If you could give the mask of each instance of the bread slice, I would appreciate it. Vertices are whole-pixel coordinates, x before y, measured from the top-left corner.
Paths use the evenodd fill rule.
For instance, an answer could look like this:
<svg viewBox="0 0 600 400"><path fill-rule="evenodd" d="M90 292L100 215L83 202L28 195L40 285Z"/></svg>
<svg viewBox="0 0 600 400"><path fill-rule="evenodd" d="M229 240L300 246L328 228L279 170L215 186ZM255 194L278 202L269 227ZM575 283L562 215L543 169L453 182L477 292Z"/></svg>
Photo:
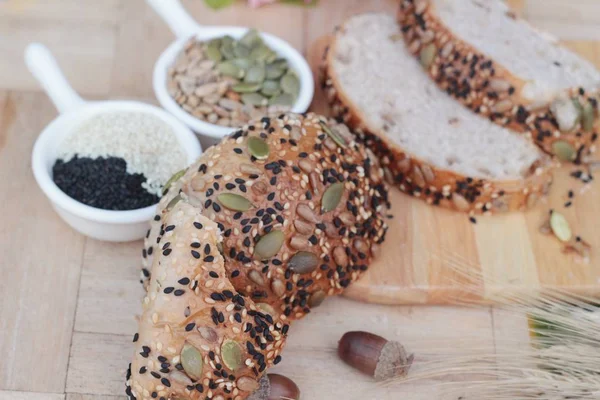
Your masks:
<svg viewBox="0 0 600 400"><path fill-rule="evenodd" d="M336 31L324 63L324 88L336 116L354 128L362 131L367 144L380 158L385 169L387 178L405 192L424 199L429 203L474 213L518 210L531 207L541 195L547 191L551 180L547 157L525 137L476 115L442 92L433 81L429 79L405 45L398 25L393 17L385 14L365 14L350 18Z"/></svg>
<svg viewBox="0 0 600 400"><path fill-rule="evenodd" d="M476 112L487 117L498 124L522 133L531 138L545 151L565 161L586 161L595 150L594 143L597 139L598 119L597 103L600 73L592 64L557 44L550 35L542 33L514 15L503 0L402 0L398 16L409 50L418 57L422 65L442 89Z"/></svg>

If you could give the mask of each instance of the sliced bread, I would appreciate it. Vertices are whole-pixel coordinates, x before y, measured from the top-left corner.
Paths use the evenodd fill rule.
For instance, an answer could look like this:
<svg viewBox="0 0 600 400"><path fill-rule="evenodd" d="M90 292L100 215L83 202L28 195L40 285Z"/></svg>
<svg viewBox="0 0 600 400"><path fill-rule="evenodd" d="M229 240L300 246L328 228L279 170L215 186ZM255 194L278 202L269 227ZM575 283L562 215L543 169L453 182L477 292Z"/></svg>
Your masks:
<svg viewBox="0 0 600 400"><path fill-rule="evenodd" d="M586 161L594 151L599 127L597 103L600 73L591 63L557 44L551 36L537 30L524 21L516 17L502 0L402 0L398 17L410 52L417 56L421 64L440 87L468 107L498 124L522 133L531 138L545 151L564 161Z"/></svg>
<svg viewBox="0 0 600 400"><path fill-rule="evenodd" d="M547 156L523 136L476 115L447 95L425 74L402 40L400 29L393 16L382 14L365 14L350 18L336 31L324 61L323 85L335 115L362 133L367 145L380 157L388 179L403 191L425 200L429 203L474 213L491 213L499 211L518 210L530 207L548 190L551 178Z"/></svg>

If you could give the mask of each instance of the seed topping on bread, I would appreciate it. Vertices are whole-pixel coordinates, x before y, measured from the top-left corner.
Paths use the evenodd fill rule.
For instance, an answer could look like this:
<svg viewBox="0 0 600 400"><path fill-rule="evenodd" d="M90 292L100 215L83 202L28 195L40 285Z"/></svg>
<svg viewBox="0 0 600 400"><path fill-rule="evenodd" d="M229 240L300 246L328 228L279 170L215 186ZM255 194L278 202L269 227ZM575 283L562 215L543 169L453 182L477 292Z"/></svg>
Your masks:
<svg viewBox="0 0 600 400"><path fill-rule="evenodd" d="M586 162L590 154L596 151L598 114L597 103L597 93L589 93L582 87L573 87L552 97L530 98L530 87L527 82L511 74L507 66L502 66L473 46L459 38L436 17L435 9L428 0L402 0L398 16L403 35L409 50L419 59L423 67L440 88L476 113L483 116L500 125L522 133L533 140L545 151L562 161L579 163Z"/></svg>

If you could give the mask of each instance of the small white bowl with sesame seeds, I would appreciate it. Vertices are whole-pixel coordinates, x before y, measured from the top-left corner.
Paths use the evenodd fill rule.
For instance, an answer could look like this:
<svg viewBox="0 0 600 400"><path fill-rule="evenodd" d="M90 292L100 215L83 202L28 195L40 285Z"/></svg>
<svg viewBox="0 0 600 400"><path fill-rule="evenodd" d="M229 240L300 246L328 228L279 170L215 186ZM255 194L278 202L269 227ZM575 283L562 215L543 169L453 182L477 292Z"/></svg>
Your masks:
<svg viewBox="0 0 600 400"><path fill-rule="evenodd" d="M59 155L60 147L63 141L75 128L91 118L110 113L143 113L158 119L173 132L187 158L187 165L191 164L201 155L202 151L199 141L193 132L170 114L155 106L135 101L84 101L71 87L60 70L54 58L45 46L33 42L25 50L25 61L30 71L39 82L54 104L59 112L59 116L46 126L35 143L32 155L32 168L36 181L56 211L66 223L79 232L94 239L117 242L131 241L143 238L149 227L149 222L156 212L156 204L139 209L120 211L100 209L83 204L64 193L55 183L52 176L53 167Z"/></svg>
<svg viewBox="0 0 600 400"><path fill-rule="evenodd" d="M188 40L193 37L201 41L206 41L228 35L239 40L250 28L235 26L201 26L189 15L178 0L145 0L166 23L177 37L175 41L165 49L155 64L153 75L153 85L155 94L161 106L199 134L215 139L220 139L233 132L236 128L216 125L195 117L183 109L171 96L168 91L167 84L168 69L174 62ZM312 72L305 58L287 42L271 34L261 32L261 36L267 46L287 60L291 68L299 78L300 84L299 93L291 110L293 112L302 113L307 111L312 101L314 94L314 80Z"/></svg>

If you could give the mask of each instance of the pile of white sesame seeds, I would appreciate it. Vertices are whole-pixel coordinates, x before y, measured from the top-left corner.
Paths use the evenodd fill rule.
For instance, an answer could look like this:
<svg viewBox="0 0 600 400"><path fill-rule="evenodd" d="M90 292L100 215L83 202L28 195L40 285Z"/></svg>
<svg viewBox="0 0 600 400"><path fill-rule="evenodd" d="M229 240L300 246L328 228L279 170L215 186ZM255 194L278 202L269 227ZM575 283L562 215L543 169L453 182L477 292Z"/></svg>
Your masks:
<svg viewBox="0 0 600 400"><path fill-rule="evenodd" d="M171 127L156 116L141 112L112 112L98 115L77 126L61 145L58 157L66 162L75 156L92 158L105 157L115 157L125 159L127 166L127 172L131 174L143 174L148 180L142 185L147 191L156 195L161 196L162 187L173 174L187 166L187 157Z"/></svg>

